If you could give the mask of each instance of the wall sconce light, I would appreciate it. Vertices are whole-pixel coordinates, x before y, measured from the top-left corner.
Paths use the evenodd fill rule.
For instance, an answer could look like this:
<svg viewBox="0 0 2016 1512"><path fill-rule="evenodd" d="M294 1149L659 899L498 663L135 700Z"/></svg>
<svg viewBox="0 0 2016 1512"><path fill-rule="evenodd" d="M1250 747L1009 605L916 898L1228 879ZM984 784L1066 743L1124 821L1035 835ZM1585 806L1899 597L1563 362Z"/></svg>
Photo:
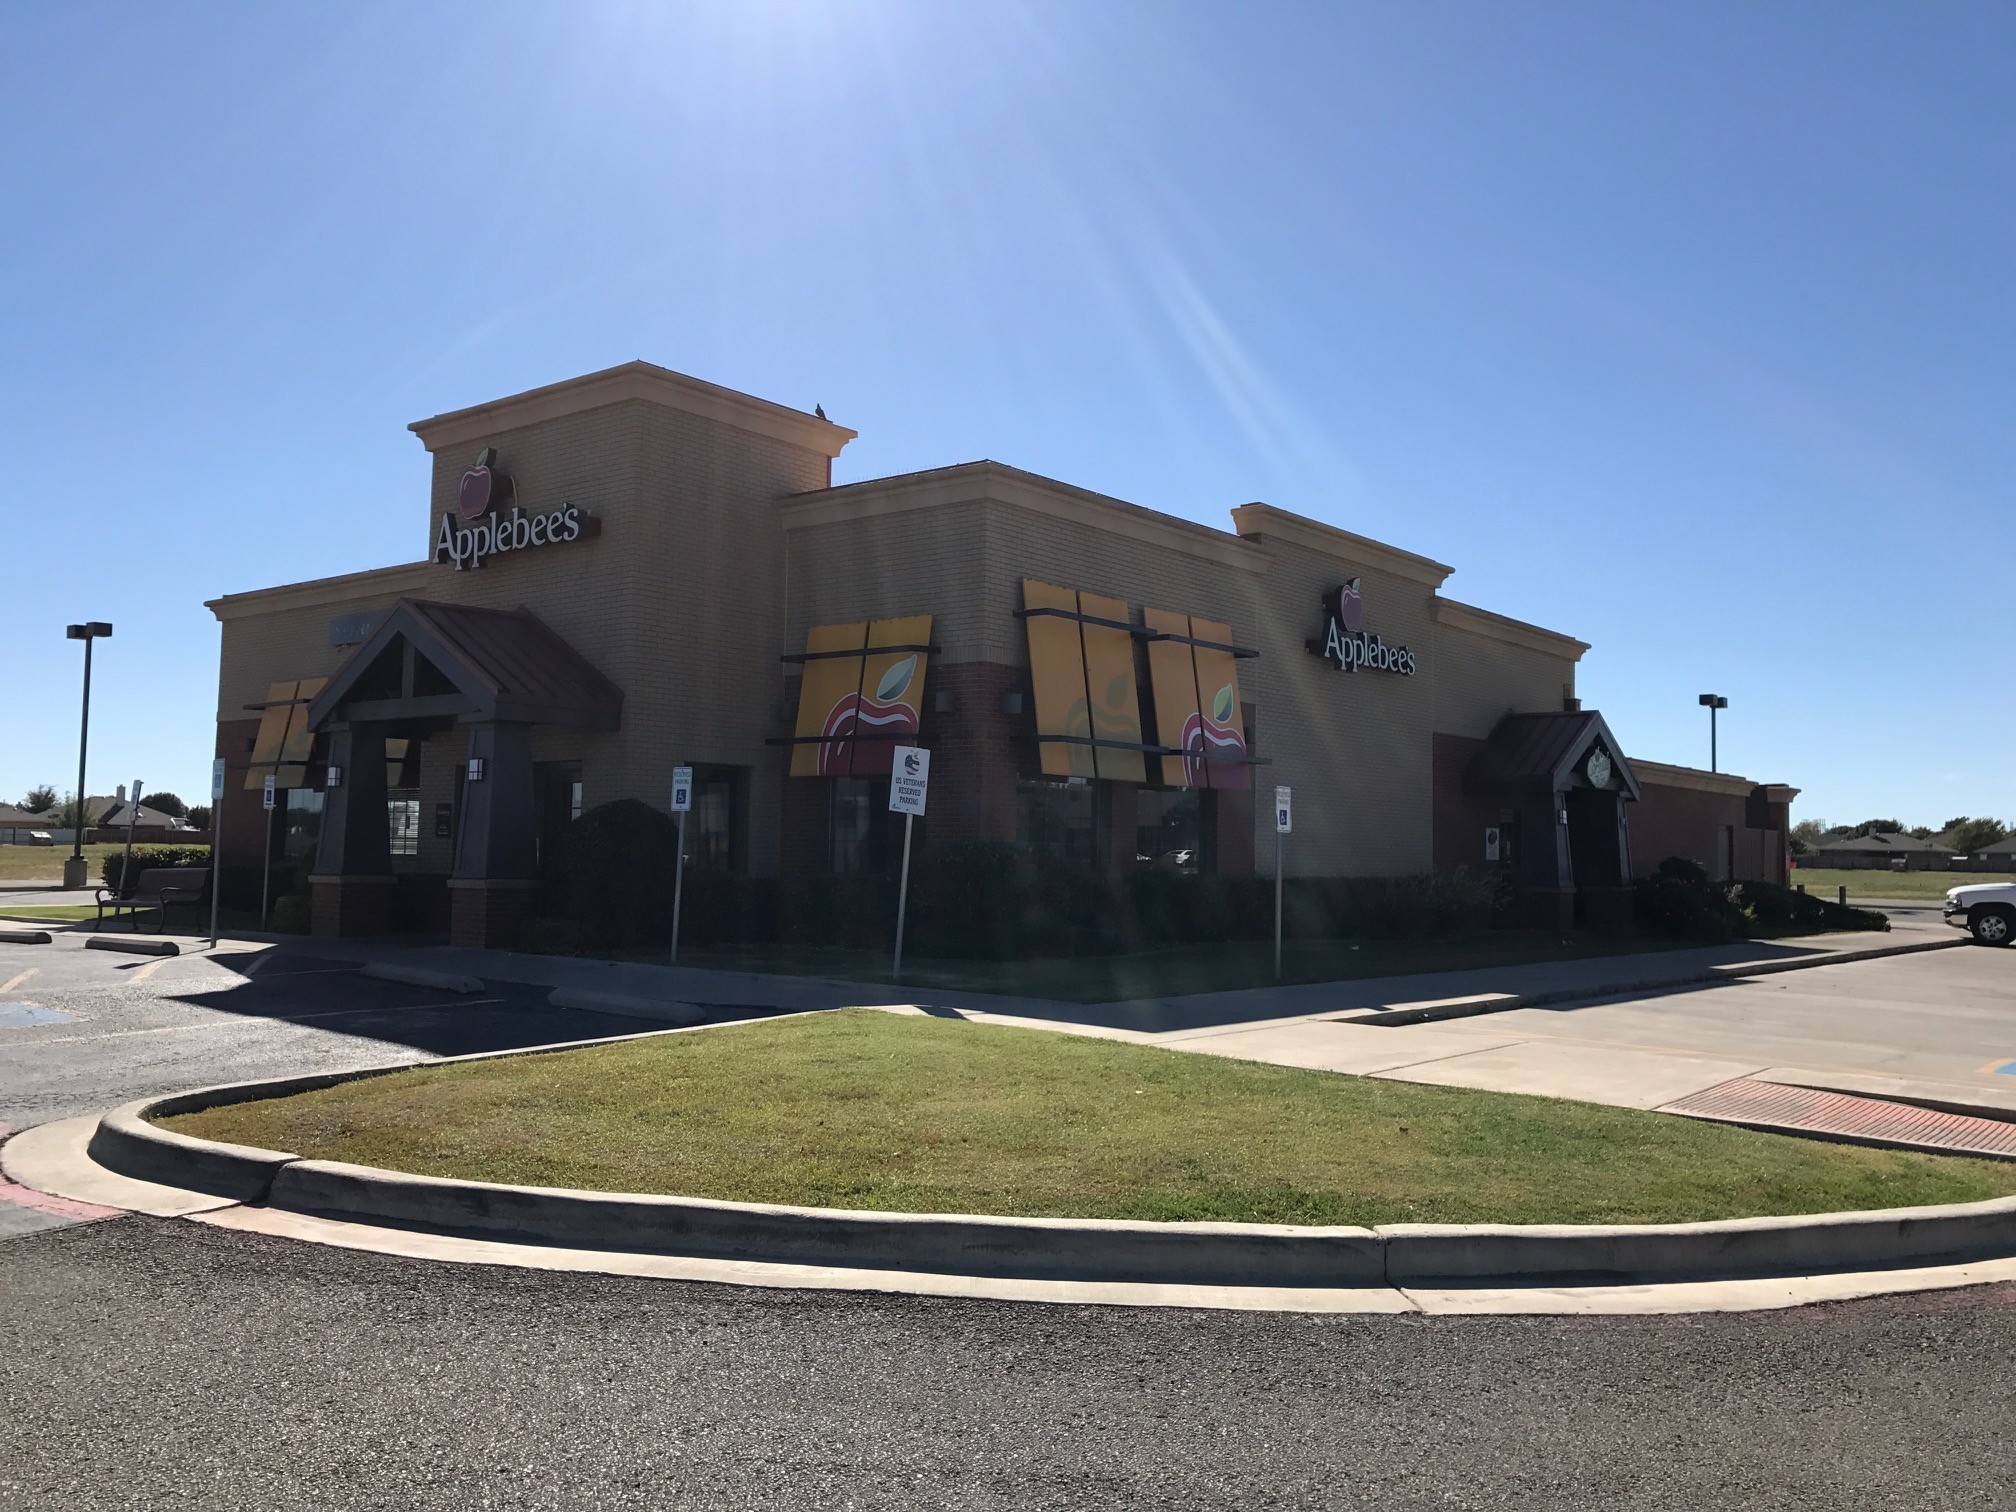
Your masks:
<svg viewBox="0 0 2016 1512"><path fill-rule="evenodd" d="M941 714L949 714L955 711L956 703L955 695L951 691L939 690L934 694L934 712Z"/></svg>
<svg viewBox="0 0 2016 1512"><path fill-rule="evenodd" d="M485 762L483 757L470 757L467 762L466 779L470 782L480 782L484 780L485 774Z"/></svg>
<svg viewBox="0 0 2016 1512"><path fill-rule="evenodd" d="M339 765L332 764L327 769L325 788L330 791L341 787L343 779L343 768Z"/></svg>
<svg viewBox="0 0 2016 1512"><path fill-rule="evenodd" d="M1013 716L1022 714L1024 709L1024 699L1022 693L1018 691L1012 691L1001 694L1000 706L1002 714Z"/></svg>

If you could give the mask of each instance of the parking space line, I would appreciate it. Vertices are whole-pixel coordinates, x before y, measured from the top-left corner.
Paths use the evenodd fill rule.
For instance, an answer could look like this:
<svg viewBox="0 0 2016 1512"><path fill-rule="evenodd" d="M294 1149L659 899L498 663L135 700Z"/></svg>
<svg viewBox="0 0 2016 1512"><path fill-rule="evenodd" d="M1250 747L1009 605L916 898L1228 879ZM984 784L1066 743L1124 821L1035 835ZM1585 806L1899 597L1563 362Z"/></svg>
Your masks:
<svg viewBox="0 0 2016 1512"><path fill-rule="evenodd" d="M141 966L135 971L130 979L132 983L144 982L173 961L180 959L180 956L163 956Z"/></svg>
<svg viewBox="0 0 2016 1512"><path fill-rule="evenodd" d="M5 983L0 985L0 994L11 992L16 990L38 973L39 968L29 967L16 975Z"/></svg>

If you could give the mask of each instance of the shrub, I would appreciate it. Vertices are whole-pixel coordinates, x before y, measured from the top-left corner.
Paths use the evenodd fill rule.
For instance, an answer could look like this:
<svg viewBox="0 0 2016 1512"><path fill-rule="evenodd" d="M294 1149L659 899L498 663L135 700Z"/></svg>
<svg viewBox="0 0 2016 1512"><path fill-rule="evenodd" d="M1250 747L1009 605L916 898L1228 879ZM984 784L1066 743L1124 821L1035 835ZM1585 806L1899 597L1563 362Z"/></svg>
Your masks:
<svg viewBox="0 0 2016 1512"><path fill-rule="evenodd" d="M578 953L581 931L579 926L574 920L548 917L536 917L526 922L521 930L516 949L527 953L553 955L572 955Z"/></svg>
<svg viewBox="0 0 2016 1512"><path fill-rule="evenodd" d="M1653 932L1710 943L1723 943L1754 936L1825 930L1888 931L1888 917L1875 911L1845 907L1838 903L1768 882L1713 882L1699 864L1677 856L1663 861L1652 876L1638 883L1635 892L1637 923Z"/></svg>
<svg viewBox="0 0 2016 1512"><path fill-rule="evenodd" d="M1712 882L1699 864L1676 856L1662 861L1651 877L1639 881L1634 888L1634 917L1639 926L1655 933L1707 943L1727 943L1749 937L1750 919L1734 894L1734 885Z"/></svg>
<svg viewBox="0 0 2016 1512"><path fill-rule="evenodd" d="M209 867L212 856L208 847L148 845L135 847L132 852L133 873L131 886L124 884L124 849L106 855L101 862L101 875L106 888L117 891L121 897L130 896L142 871L149 869L177 867Z"/></svg>
<svg viewBox="0 0 2016 1512"><path fill-rule="evenodd" d="M1835 901L1771 883L1745 882L1736 885L1737 896L1761 932L1790 932L1802 930L1853 930L1886 931L1890 928L1888 917L1877 911L1846 906Z"/></svg>
<svg viewBox="0 0 2016 1512"><path fill-rule="evenodd" d="M623 799L590 810L567 827L549 869L547 908L554 914L579 924L582 946L601 949L630 948L669 940L677 834L673 819L639 800Z"/></svg>
<svg viewBox="0 0 2016 1512"><path fill-rule="evenodd" d="M270 926L276 933L309 934L312 918L312 898L304 893L290 893L274 900L272 904Z"/></svg>

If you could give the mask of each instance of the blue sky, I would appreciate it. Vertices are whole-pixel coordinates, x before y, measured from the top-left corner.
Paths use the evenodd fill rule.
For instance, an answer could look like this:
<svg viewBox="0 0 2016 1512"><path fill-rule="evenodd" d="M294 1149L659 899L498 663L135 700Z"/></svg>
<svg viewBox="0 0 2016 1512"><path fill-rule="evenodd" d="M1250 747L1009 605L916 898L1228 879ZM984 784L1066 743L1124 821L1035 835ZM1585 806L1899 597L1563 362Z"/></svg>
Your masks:
<svg viewBox="0 0 2016 1512"><path fill-rule="evenodd" d="M90 786L206 787L218 633L203 598L421 557L427 463L408 421L636 357L829 415L862 432L836 465L840 481L988 456L1211 524L1257 498L1456 564L1449 594L1592 641L1580 687L1636 756L1706 765L1705 690L1725 693L1724 768L1803 787L1799 816L1935 824L1961 812L2015 818L2016 509L2016 10L2006 5L1318 5L766 3L4 7L0 18L0 522L7 538L0 797L74 781L78 658L66 621L115 621L97 662Z"/></svg>

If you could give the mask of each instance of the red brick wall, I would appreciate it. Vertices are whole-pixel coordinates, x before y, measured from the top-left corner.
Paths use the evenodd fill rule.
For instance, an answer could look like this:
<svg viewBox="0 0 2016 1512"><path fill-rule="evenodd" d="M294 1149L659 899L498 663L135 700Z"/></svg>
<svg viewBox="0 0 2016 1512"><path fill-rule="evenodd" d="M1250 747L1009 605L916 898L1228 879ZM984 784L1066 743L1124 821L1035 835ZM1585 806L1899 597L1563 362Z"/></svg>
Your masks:
<svg viewBox="0 0 2016 1512"><path fill-rule="evenodd" d="M1718 836L1722 826L1734 827L1734 879L1784 882L1784 830L1752 828L1747 795L1718 793L1642 780L1642 799L1626 807L1633 871L1638 876L1649 875L1666 857L1679 856L1698 862L1714 877L1718 867ZM1772 806L1772 816L1782 815L1785 806Z"/></svg>
<svg viewBox="0 0 2016 1512"><path fill-rule="evenodd" d="M1432 737L1432 864L1437 871L1451 871L1465 866L1474 870L1485 866L1484 829L1499 823L1506 802L1495 796L1465 792L1462 774L1484 740L1439 732Z"/></svg>

